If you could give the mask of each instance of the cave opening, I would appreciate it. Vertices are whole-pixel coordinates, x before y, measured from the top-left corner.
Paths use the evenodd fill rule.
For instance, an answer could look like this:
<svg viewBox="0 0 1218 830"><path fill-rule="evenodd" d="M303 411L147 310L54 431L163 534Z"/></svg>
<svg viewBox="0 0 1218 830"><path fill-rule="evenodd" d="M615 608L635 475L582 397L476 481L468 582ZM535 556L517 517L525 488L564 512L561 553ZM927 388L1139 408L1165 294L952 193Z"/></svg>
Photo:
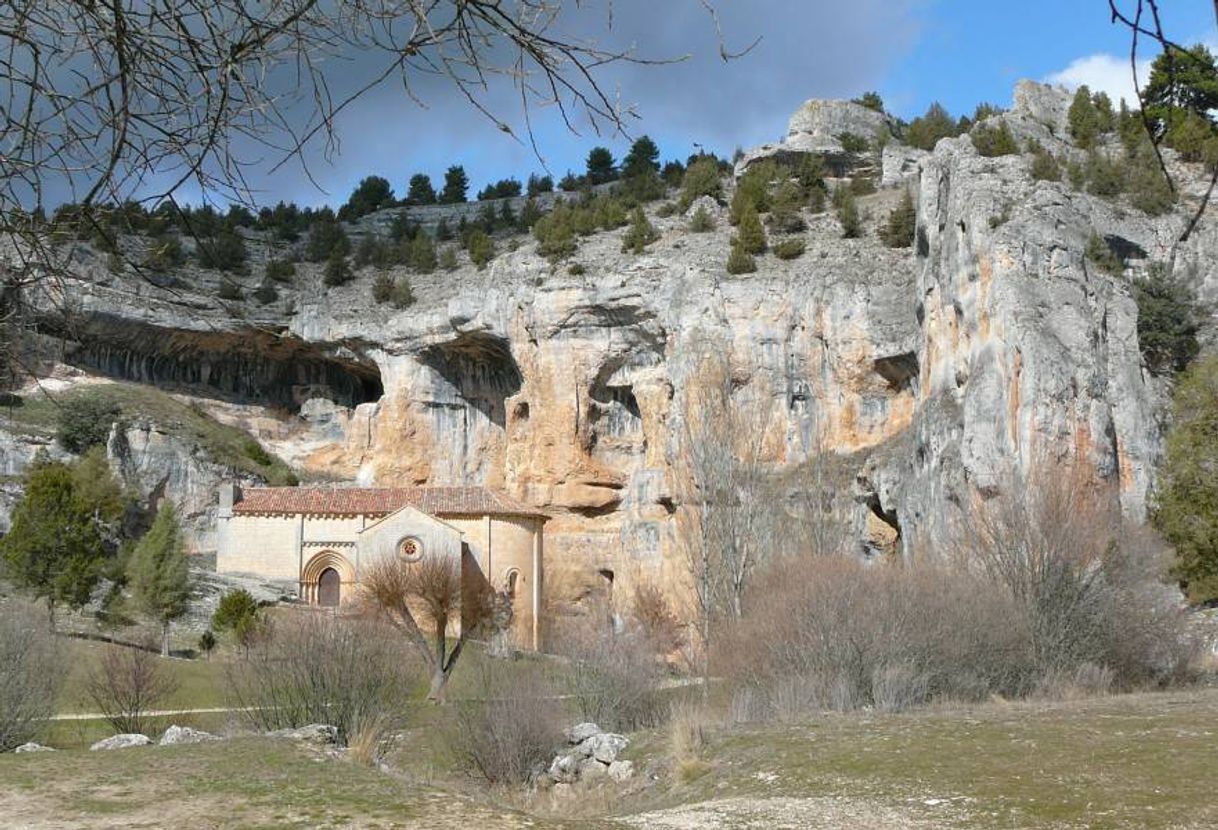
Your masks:
<svg viewBox="0 0 1218 830"><path fill-rule="evenodd" d="M348 347L338 348L259 330L217 332L171 329L95 317L79 331L46 331L63 340L62 358L65 363L112 378L239 403L286 409L295 413L306 400L322 397L347 408L379 400L385 392L378 365Z"/></svg>
<svg viewBox="0 0 1218 830"><path fill-rule="evenodd" d="M523 378L506 339L485 333L472 332L462 334L452 340L426 347L419 354L420 360L444 379L460 398L501 428L506 428L506 400L519 392L523 383ZM528 410L526 402L523 415L527 418Z"/></svg>

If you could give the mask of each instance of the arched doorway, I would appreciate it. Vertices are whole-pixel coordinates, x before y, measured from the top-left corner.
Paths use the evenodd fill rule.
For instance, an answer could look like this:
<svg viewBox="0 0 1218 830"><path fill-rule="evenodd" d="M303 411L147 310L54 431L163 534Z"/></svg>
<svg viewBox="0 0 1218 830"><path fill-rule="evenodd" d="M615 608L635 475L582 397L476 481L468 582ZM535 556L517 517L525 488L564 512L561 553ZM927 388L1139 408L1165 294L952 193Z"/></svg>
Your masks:
<svg viewBox="0 0 1218 830"><path fill-rule="evenodd" d="M339 607L341 584L341 578L337 570L333 568L326 568L320 574L318 580L318 606L334 608Z"/></svg>

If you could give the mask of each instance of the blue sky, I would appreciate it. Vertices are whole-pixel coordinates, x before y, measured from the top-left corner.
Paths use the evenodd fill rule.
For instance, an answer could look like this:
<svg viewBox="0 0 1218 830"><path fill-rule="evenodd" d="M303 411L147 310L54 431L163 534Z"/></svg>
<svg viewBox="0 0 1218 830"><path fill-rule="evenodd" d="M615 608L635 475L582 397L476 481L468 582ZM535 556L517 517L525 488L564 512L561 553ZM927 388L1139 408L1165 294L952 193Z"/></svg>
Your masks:
<svg viewBox="0 0 1218 830"><path fill-rule="evenodd" d="M717 0L729 47L740 47L760 35L760 44L744 58L724 65L712 27L695 0L616 0L611 41L637 44L641 53L668 56L690 53L689 59L669 67L618 67L603 79L624 102L637 103L641 117L632 125L632 135L648 133L660 144L663 158L686 158L696 142L721 153L781 137L789 114L807 97L852 97L872 88L879 91L894 114L911 119L937 99L955 114L969 113L980 100L1007 106L1016 80L1026 78L1088 84L1118 93L1129 86L1129 33L1109 21L1107 0L850 0ZM362 176L373 173L387 177L401 196L412 172L427 172L438 183L449 163L464 164L474 190L505 176L524 178L543 167L530 148L502 134L441 87L422 90L426 111L405 99L398 89L385 87L364 98L340 119L340 152L328 160L311 152L308 167L326 192L319 192L296 167L259 181L261 204L283 199L305 204L341 203ZM588 149L601 142L621 157L630 141L623 136L572 135L554 118L537 112L534 124L542 155L556 178L569 169L580 171ZM1214 40L1214 5L1206 0L1163 3L1167 34L1181 41ZM517 101L510 90L490 90L488 101L510 115Z"/></svg>

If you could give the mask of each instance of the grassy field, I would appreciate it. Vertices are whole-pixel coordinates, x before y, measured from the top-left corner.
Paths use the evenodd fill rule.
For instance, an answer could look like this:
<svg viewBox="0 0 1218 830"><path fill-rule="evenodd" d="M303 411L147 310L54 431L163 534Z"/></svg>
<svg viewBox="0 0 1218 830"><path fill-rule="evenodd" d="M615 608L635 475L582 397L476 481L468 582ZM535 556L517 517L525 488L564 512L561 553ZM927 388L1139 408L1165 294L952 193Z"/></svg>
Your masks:
<svg viewBox="0 0 1218 830"><path fill-rule="evenodd" d="M201 410L153 387L121 382L109 382L76 386L59 393L36 392L23 398L20 406L0 407L0 426L13 432L50 437L54 435L59 412L63 403L82 398L94 398L117 406L126 419L144 418L154 422L162 429L204 449L212 460L267 479L272 484L286 484L295 482L294 475L284 462L266 452L248 435L238 428L221 424Z"/></svg>
<svg viewBox="0 0 1218 830"><path fill-rule="evenodd" d="M421 715L403 737L388 774L302 747L258 738L238 738L218 745L137 749L108 753L73 751L42 755L0 756L0 816L20 827L161 827L178 823L206 827L498 827L819 828L1099 828L1206 828L1218 825L1214 754L1218 739L1218 689L1049 703L990 704L973 708L891 715L832 716L781 726L712 728L700 763L675 775L663 731L638 734L625 754L641 771L629 787L585 794L566 802L487 794L458 776L442 744L444 734Z"/></svg>
<svg viewBox="0 0 1218 830"><path fill-rule="evenodd" d="M226 706L225 683L225 659L203 660L166 659L157 657L160 664L176 683L176 690L155 708L162 709L212 708ZM58 711L65 714L95 712L98 707L89 699L86 689L87 678L106 646L102 643L68 639L65 646L68 650L71 667L59 699Z"/></svg>

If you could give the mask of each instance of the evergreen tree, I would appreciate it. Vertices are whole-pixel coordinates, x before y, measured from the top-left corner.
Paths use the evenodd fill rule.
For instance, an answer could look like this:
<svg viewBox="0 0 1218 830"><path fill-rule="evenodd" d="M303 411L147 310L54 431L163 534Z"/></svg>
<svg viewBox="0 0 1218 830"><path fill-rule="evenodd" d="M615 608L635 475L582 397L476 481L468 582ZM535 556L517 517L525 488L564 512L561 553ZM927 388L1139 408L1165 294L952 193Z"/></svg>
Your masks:
<svg viewBox="0 0 1218 830"><path fill-rule="evenodd" d="M354 277L344 255L335 249L326 262L323 279L325 285L332 287L338 286L350 281Z"/></svg>
<svg viewBox="0 0 1218 830"><path fill-rule="evenodd" d="M447 217L442 217L436 226L435 237L437 241L449 241L453 239L453 233L450 227Z"/></svg>
<svg viewBox="0 0 1218 830"><path fill-rule="evenodd" d="M1173 135L1191 114L1202 118L1212 125L1214 121L1212 113L1218 108L1218 67L1213 56L1205 46L1200 44L1186 50L1176 47L1169 47L1155 59L1143 96L1147 115L1155 124L1159 134L1164 136L1169 144L1173 144Z"/></svg>
<svg viewBox="0 0 1218 830"><path fill-rule="evenodd" d="M474 229L470 235L467 247L471 261L480 269L484 268L495 255L494 243L488 235L480 229Z"/></svg>
<svg viewBox="0 0 1218 830"><path fill-rule="evenodd" d="M1086 85L1081 85L1076 92L1068 112L1068 119L1069 131L1077 146L1083 149L1092 149L1100 132L1100 116L1095 106L1091 92Z"/></svg>
<svg viewBox="0 0 1218 830"><path fill-rule="evenodd" d="M884 113L884 105L881 97L877 92L871 91L865 93L859 98L854 100L854 102L874 111Z"/></svg>
<svg viewBox="0 0 1218 830"><path fill-rule="evenodd" d="M368 176L362 180L354 190L346 203L339 209L338 218L344 221L351 221L385 208L394 206L395 199L392 187L387 179L377 176Z"/></svg>
<svg viewBox="0 0 1218 830"><path fill-rule="evenodd" d="M456 250L453 246L446 246L440 251L438 265L446 271L451 271L456 270L459 266Z"/></svg>
<svg viewBox="0 0 1218 830"><path fill-rule="evenodd" d="M706 209L704 205L699 207L690 218L689 228L692 232L699 233L706 233L714 230L716 224L714 219Z"/></svg>
<svg viewBox="0 0 1218 830"><path fill-rule="evenodd" d="M437 268L437 257L434 245L427 233L419 233L410 244L409 264L412 269L420 273L431 273Z"/></svg>
<svg viewBox="0 0 1218 830"><path fill-rule="evenodd" d="M1166 439L1165 457L1160 470L1153 522L1176 551L1175 573L1183 583L1189 598L1194 604L1218 599L1218 478L1212 473L1218 466L1218 357L1209 357L1197 362L1181 376L1173 397L1172 425Z"/></svg>
<svg viewBox="0 0 1218 830"><path fill-rule="evenodd" d="M640 254L645 250L646 246L659 239L660 235L656 229L648 220L642 207L636 207L632 215L631 224L623 239L622 251Z"/></svg>
<svg viewBox="0 0 1218 830"><path fill-rule="evenodd" d="M459 165L453 165L448 168L445 174L445 182L438 201L443 204L466 203L469 182L463 167Z"/></svg>
<svg viewBox="0 0 1218 830"><path fill-rule="evenodd" d="M305 258L311 262L323 262L336 255L346 257L351 251L351 243L341 225L329 209L326 208L319 212L310 229L305 248Z"/></svg>
<svg viewBox="0 0 1218 830"><path fill-rule="evenodd" d="M925 114L911 122L906 131L906 140L911 146L930 151L934 149L939 140L959 134L958 125L953 120L947 110L937 102L933 102Z"/></svg>
<svg viewBox="0 0 1218 830"><path fill-rule="evenodd" d="M766 235L756 208L749 202L742 210L738 229L737 244L746 254L759 254L764 252L767 247Z"/></svg>
<svg viewBox="0 0 1218 830"><path fill-rule="evenodd" d="M618 177L613 156L609 149L599 146L593 148L589 153L586 160L586 178L589 184L595 185L612 181Z"/></svg>
<svg viewBox="0 0 1218 830"><path fill-rule="evenodd" d="M912 247L916 232L916 209L910 190L905 189L897 206L890 214L886 223L880 230L880 236L885 245L891 248L907 248Z"/></svg>
<svg viewBox="0 0 1218 830"><path fill-rule="evenodd" d="M837 214L842 227L843 237L848 239L861 237L863 232L861 218L854 195L848 187L840 186L835 190L835 201L837 205Z"/></svg>
<svg viewBox="0 0 1218 830"><path fill-rule="evenodd" d="M659 154L659 149L653 140L647 135L643 135L634 142L622 162L621 171L623 178L629 178L651 174L656 174L660 173Z"/></svg>
<svg viewBox="0 0 1218 830"><path fill-rule="evenodd" d="M1203 315L1195 295L1185 282L1172 277L1166 265L1154 264L1145 277L1132 281L1133 293L1138 309L1137 327L1139 347L1149 369L1156 374L1167 375L1181 371L1196 357L1200 349L1197 337L1201 327Z"/></svg>
<svg viewBox="0 0 1218 830"><path fill-rule="evenodd" d="M807 224L802 215L801 211L804 201L801 189L795 181L787 181L780 185L771 203L771 210L769 222L772 229L781 233L797 233L806 230Z"/></svg>
<svg viewBox="0 0 1218 830"><path fill-rule="evenodd" d="M726 263L726 269L729 274L735 275L755 272L757 268L756 262L754 258L738 244L734 242L731 246L728 259Z"/></svg>
<svg viewBox="0 0 1218 830"><path fill-rule="evenodd" d="M243 238L233 229L223 229L216 236L209 238L199 238L197 248L197 258L201 267L230 272L243 272L247 257L247 251Z"/></svg>
<svg viewBox="0 0 1218 830"><path fill-rule="evenodd" d="M545 193L553 192L554 188L553 178L549 175L540 176L537 174L531 174L527 180L526 193L530 197Z"/></svg>
<svg viewBox="0 0 1218 830"><path fill-rule="evenodd" d="M169 624L185 612L189 595L189 579L187 561L178 521L172 503L167 501L160 508L150 529L136 546L128 565L128 580L136 606L141 612L161 625L162 633L162 656L169 656Z"/></svg>
<svg viewBox="0 0 1218 830"><path fill-rule="evenodd" d="M20 587L30 590L36 598L45 600L53 621L55 606L62 604L77 610L87 603L97 583L107 556L107 549L93 513L93 506L77 494L72 470L63 463L38 460L26 472L23 496L14 509L9 532L0 541L8 576Z"/></svg>
<svg viewBox="0 0 1218 830"><path fill-rule="evenodd" d="M1020 150L1014 137L1005 121L999 121L998 125L979 124L973 128L970 134L970 139L979 155L986 157L994 157L1017 154Z"/></svg>
<svg viewBox="0 0 1218 830"><path fill-rule="evenodd" d="M407 195L404 203L409 206L429 205L437 203L437 196L429 176L421 172L413 175L409 181Z"/></svg>
<svg viewBox="0 0 1218 830"><path fill-rule="evenodd" d="M90 394L62 401L56 414L56 440L67 452L81 454L95 446L104 446L108 439L112 426L121 417L121 410L117 404L100 395Z"/></svg>
<svg viewBox="0 0 1218 830"><path fill-rule="evenodd" d="M1029 150L1033 156L1030 171L1034 181L1061 181L1061 167L1056 157L1037 141L1034 139L1029 142Z"/></svg>
<svg viewBox="0 0 1218 830"><path fill-rule="evenodd" d="M211 628L219 633L230 632L238 645L246 649L261 628L261 616L258 604L246 589L233 589L222 596L212 617Z"/></svg>

